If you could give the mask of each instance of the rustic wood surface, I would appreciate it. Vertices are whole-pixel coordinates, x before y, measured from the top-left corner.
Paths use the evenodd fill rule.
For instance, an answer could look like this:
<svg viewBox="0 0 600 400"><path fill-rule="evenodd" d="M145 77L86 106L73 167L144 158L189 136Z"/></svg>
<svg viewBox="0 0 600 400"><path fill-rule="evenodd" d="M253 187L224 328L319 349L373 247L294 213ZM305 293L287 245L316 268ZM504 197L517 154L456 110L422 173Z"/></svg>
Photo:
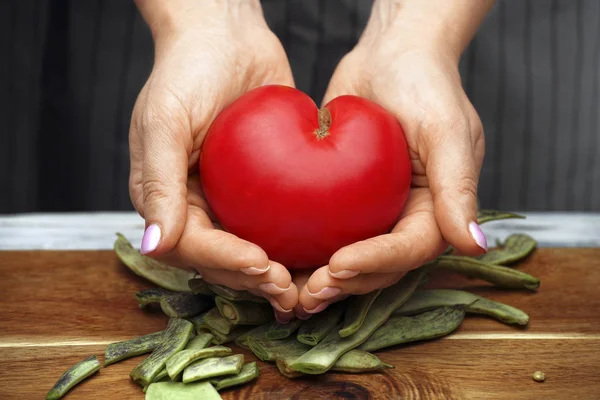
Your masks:
<svg viewBox="0 0 600 400"><path fill-rule="evenodd" d="M540 277L543 282L538 293L496 290L481 282L463 279L454 275L437 273L429 286L463 288L524 309L532 319L527 329L506 326L488 318L469 316L455 333L445 338L378 352L381 359L397 367L386 372L360 375L338 374L290 380L281 377L273 366L259 361L261 376L254 384L223 392L224 399L596 399L600 396L600 249L540 249L519 268ZM0 399L41 399L62 373L74 363L91 354L102 356L106 344L162 329L166 326L166 318L158 312L141 311L137 306L133 293L152 285L130 273L110 251L8 251L0 253ZM143 399L142 390L129 380L128 373L143 357L136 357L108 367L70 392L66 399ZM544 383L533 382L531 375L536 370L545 371L547 378ZM256 358L245 352L248 361Z"/></svg>

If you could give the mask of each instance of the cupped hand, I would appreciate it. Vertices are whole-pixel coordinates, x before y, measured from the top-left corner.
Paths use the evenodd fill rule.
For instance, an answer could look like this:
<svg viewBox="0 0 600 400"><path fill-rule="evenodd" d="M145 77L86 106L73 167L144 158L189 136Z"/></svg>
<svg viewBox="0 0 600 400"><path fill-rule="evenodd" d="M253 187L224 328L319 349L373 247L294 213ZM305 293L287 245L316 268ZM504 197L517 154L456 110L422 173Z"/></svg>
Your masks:
<svg viewBox="0 0 600 400"><path fill-rule="evenodd" d="M304 317L323 310L331 303L351 294L362 294L394 284L407 272L437 257L449 244L465 255L479 255L487 250L486 239L476 222L478 181L484 155L484 139L482 125L476 112L462 89L458 67L458 57L449 45L416 40L412 36L398 37L396 32L380 32L375 35L367 36L341 61L332 77L323 104L340 95L351 94L367 98L383 106L397 118L404 130L411 156L412 174L411 190L400 220L390 233L372 238L344 247L334 254L327 265L316 270L301 289L297 314ZM295 278L298 285L305 283L306 277Z"/></svg>
<svg viewBox="0 0 600 400"><path fill-rule="evenodd" d="M293 86L292 74L283 48L264 20L260 9L246 4L231 5L233 2L215 2L185 9L185 16L169 15L174 26L156 30L154 37L156 50L154 67L135 104L130 127L130 193L134 206L145 220L146 228L141 246L141 252L181 267L197 270L207 282L221 284L237 290L247 290L270 299L277 318L283 321L291 319L298 300L298 291L285 267L268 259L267 254L257 246L220 229L202 193L198 170L199 156L204 137L212 121L223 108L251 89L266 84L280 84ZM153 20L151 10L146 10L145 20Z"/></svg>

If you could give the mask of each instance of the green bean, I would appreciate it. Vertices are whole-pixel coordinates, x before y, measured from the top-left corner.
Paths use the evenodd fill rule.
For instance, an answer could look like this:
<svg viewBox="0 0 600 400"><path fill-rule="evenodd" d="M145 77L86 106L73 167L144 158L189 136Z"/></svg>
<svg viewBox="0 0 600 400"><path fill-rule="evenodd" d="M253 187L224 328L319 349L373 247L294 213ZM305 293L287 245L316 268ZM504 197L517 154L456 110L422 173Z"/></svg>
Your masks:
<svg viewBox="0 0 600 400"><path fill-rule="evenodd" d="M202 380L219 376L239 374L244 362L244 356L241 354L237 354L225 357L215 357L204 359L197 361L185 368L182 381L186 383Z"/></svg>
<svg viewBox="0 0 600 400"><path fill-rule="evenodd" d="M198 382L187 384L179 382L159 382L153 383L147 389L145 400L169 400L173 399L182 400L195 400L199 399L206 400L221 400L222 398L214 387L208 382Z"/></svg>
<svg viewBox="0 0 600 400"><path fill-rule="evenodd" d="M251 351L255 354L256 357L263 361L274 361L278 358L289 360L299 357L311 349L311 347L303 343L298 342L295 338L291 338L276 340L270 340L263 338L250 336L246 342Z"/></svg>
<svg viewBox="0 0 600 400"><path fill-rule="evenodd" d="M313 346L317 345L333 328L337 326L344 312L346 302L337 302L330 306L324 311L313 316L300 327L297 336L297 340L308 345Z"/></svg>
<svg viewBox="0 0 600 400"><path fill-rule="evenodd" d="M242 301L246 301L258 303L269 303L266 299L262 297L256 296L246 291L237 291L223 285L209 284L208 286L211 291L215 294L221 297L231 301L235 301L239 302Z"/></svg>
<svg viewBox="0 0 600 400"><path fill-rule="evenodd" d="M138 250L134 249L130 242L121 234L117 233L117 238L114 244L114 251L122 262L132 271L136 274L150 281L159 286L169 290L181 292L189 292L188 280L194 278L195 273L178 268L166 265L152 258L142 255Z"/></svg>
<svg viewBox="0 0 600 400"><path fill-rule="evenodd" d="M283 339L288 337L297 331L304 321L299 319L295 319L285 324L279 324L275 322L271 323L265 333L265 338L272 340Z"/></svg>
<svg viewBox="0 0 600 400"><path fill-rule="evenodd" d="M101 367L96 355L92 355L77 363L64 372L47 394L46 400L57 400L63 397L68 391L87 378L99 371Z"/></svg>
<svg viewBox="0 0 600 400"><path fill-rule="evenodd" d="M207 347L211 342L214 336L210 333L202 332L196 336L190 339L186 345L184 349L188 350L195 349L203 349Z"/></svg>
<svg viewBox="0 0 600 400"><path fill-rule="evenodd" d="M345 312L344 317L344 321L342 327L338 332L341 337L346 337L353 334L361 327L370 308L375 300L381 292L381 289L359 296L353 296L349 301L348 307Z"/></svg>
<svg viewBox="0 0 600 400"><path fill-rule="evenodd" d="M168 375L166 368L163 368L151 381L148 385L145 385L142 390L144 394L145 393L146 393L149 386L153 383L161 381L166 379L166 381L170 381L170 377Z"/></svg>
<svg viewBox="0 0 600 400"><path fill-rule="evenodd" d="M237 302L231 301L220 296L216 296L215 301L216 305L221 315L229 320L233 325L262 325L274 319L273 310L270 304L255 303L249 302Z"/></svg>
<svg viewBox="0 0 600 400"><path fill-rule="evenodd" d="M491 249L485 254L479 257L478 260L486 264L499 265L508 265L513 264L524 259L532 253L537 246L537 242L531 237L525 234L515 234L508 236L504 243L499 243L499 248Z"/></svg>
<svg viewBox="0 0 600 400"><path fill-rule="evenodd" d="M478 224L481 224L492 221L508 219L525 219L525 216L513 213L493 210L479 210L477 214Z"/></svg>
<svg viewBox="0 0 600 400"><path fill-rule="evenodd" d="M231 355L232 351L231 349L223 346L213 346L208 348L198 349L185 349L173 355L166 363L167 373L172 380L177 380L181 372L189 365L198 360L213 357L221 357Z"/></svg>
<svg viewBox="0 0 600 400"><path fill-rule="evenodd" d="M201 278L195 278L188 281L188 286L192 293L208 296L214 297L215 293L211 290L208 283Z"/></svg>
<svg viewBox="0 0 600 400"><path fill-rule="evenodd" d="M527 325L530 317L525 313L517 308L476 295L466 291L447 289L433 289L429 290L417 290L410 299L394 312L395 315L412 315L440 307L459 305L465 306L466 312L490 316L504 323L511 324Z"/></svg>
<svg viewBox="0 0 600 400"><path fill-rule="evenodd" d="M160 287L158 288L152 288L143 290L136 293L135 296L138 302L140 308L144 308L151 304L159 304L162 298L167 295L171 295L177 293Z"/></svg>
<svg viewBox="0 0 600 400"><path fill-rule="evenodd" d="M281 359L277 359L276 361L276 365L281 374L285 377L289 379L298 378L296 377L304 376L305 374L301 372L295 371L289 367L289 366L285 360Z"/></svg>
<svg viewBox="0 0 600 400"><path fill-rule="evenodd" d="M213 379L210 380L211 384L219 391L231 387L247 383L255 379L259 376L259 370L255 361L248 363L244 364L238 374L230 376L226 376Z"/></svg>
<svg viewBox="0 0 600 400"><path fill-rule="evenodd" d="M104 363L105 367L130 357L136 356L150 352L160 345L164 339L165 330L141 336L133 339L109 344L105 350Z"/></svg>
<svg viewBox="0 0 600 400"><path fill-rule="evenodd" d="M174 354L182 350L188 342L194 331L194 327L192 323L184 319L175 318L171 320L165 332L164 341L145 359L132 370L130 374L133 381L142 385L148 385L151 381L160 371L164 367L167 360Z"/></svg>
<svg viewBox="0 0 600 400"><path fill-rule="evenodd" d="M204 322L212 329L210 330L215 330L224 335L228 335L233 329L235 327L230 320L222 316L218 309L219 308L214 307L205 314L204 318Z"/></svg>
<svg viewBox="0 0 600 400"><path fill-rule="evenodd" d="M235 341L236 345L242 348L249 349L249 347L246 342L249 337L264 338L267 331L272 328L270 324L266 324L254 327L253 327L238 337Z"/></svg>
<svg viewBox="0 0 600 400"><path fill-rule="evenodd" d="M160 301L160 305L163 312L168 316L172 318L185 318L200 314L214 306L214 302L212 298L200 295L189 293L179 293L163 297Z"/></svg>
<svg viewBox="0 0 600 400"><path fill-rule="evenodd" d="M424 266L410 272L399 282L383 290L374 303L363 324L359 330L349 337L341 338L336 330L331 331L322 341L307 352L288 365L293 370L310 374L322 374L332 367L339 357L348 351L359 346L366 340L382 325L386 322L395 309L399 308L412 294L431 267Z"/></svg>
<svg viewBox="0 0 600 400"><path fill-rule="evenodd" d="M253 326L239 326L234 329L228 334L224 335L217 331L213 329L212 333L214 336L212 343L217 345L221 344L225 344L231 342L235 342L239 337L253 328Z"/></svg>
<svg viewBox="0 0 600 400"><path fill-rule="evenodd" d="M189 321L194 325L197 333L199 333L203 331L210 331L211 329L209 325L204 321L204 318L208 311L207 312L201 313L192 317L185 318Z"/></svg>
<svg viewBox="0 0 600 400"><path fill-rule="evenodd" d="M451 307L444 307L425 312L412 317L398 316L393 316L384 324L374 332L372 336L358 348L367 351L374 351L399 344L435 338L447 335L456 329L464 319L465 311L463 306L455 306Z"/></svg>
<svg viewBox="0 0 600 400"><path fill-rule="evenodd" d="M382 369L395 368L392 365L384 363L374 354L358 349L354 349L344 354L339 358L331 369L331 371L353 373L360 373L374 371Z"/></svg>
<svg viewBox="0 0 600 400"><path fill-rule="evenodd" d="M534 291L539 287L540 283L539 279L521 271L506 267L486 264L470 257L445 255L439 257L431 263L437 267L451 270L469 277L481 279L503 288L526 289Z"/></svg>

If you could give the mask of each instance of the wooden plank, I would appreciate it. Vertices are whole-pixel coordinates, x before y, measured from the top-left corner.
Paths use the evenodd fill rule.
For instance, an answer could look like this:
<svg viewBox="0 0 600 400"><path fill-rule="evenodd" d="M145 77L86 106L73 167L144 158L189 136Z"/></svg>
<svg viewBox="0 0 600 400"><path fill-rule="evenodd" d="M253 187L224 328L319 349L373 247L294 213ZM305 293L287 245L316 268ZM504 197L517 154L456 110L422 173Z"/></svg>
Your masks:
<svg viewBox="0 0 600 400"><path fill-rule="evenodd" d="M397 368L384 373L360 375L333 374L290 381L280 376L275 368L259 361L261 376L257 384L224 392L225 399L283 399L382 398L458 398L462 399L539 398L600 398L600 379L596 372L600 367L600 329L600 249L540 249L519 268L540 277L542 282L539 292L497 290L484 283L438 272L428 286L463 288L523 309L532 317L527 329L506 326L488 318L470 316L454 334L443 339L409 346L399 346L379 353L384 360ZM0 398L41 398L67 368L89 354L102 355L107 343L163 329L167 319L158 312L149 312L138 309L134 292L152 285L127 270L110 251L82 251L76 252L22 251L18 252L0 252L0 361ZM120 399L143 398L142 392L129 380L128 373L143 357L138 357L109 367L74 390L69 398L103 398ZM549 376L545 384L531 381L531 374L539 368ZM246 353L248 360L255 360L253 356Z"/></svg>
<svg viewBox="0 0 600 400"><path fill-rule="evenodd" d="M357 375L337 373L291 380L282 377L274 366L259 361L260 376L256 384L228 390L222 393L223 399L290 399L323 400L348 398L381 400L396 399L538 399L542 398L563 399L592 399L600 397L600 379L596 373L600 368L600 358L594 350L599 348L600 340L578 339L574 340L440 340L403 347L376 353L386 362L393 364L396 368L385 372ZM41 399L63 372L73 364L91 354L102 355L105 346L62 346L58 347L0 348L0 398ZM129 372L144 358L140 356L108 367L74 389L67 399L144 399L141 389L129 379ZM536 369L545 372L547 379L544 383L533 382L531 375ZM257 360L254 356L236 348L235 352L244 352L246 361Z"/></svg>

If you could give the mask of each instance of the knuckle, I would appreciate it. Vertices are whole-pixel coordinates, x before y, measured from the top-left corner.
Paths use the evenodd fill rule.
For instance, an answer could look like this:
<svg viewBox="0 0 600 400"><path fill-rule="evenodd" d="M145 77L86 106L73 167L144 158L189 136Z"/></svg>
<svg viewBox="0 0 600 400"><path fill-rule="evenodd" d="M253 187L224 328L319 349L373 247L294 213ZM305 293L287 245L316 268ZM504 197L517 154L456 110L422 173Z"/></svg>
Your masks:
<svg viewBox="0 0 600 400"><path fill-rule="evenodd" d="M463 176L458 179L456 185L456 189L459 194L463 196L467 196L477 198L477 188L478 184L474 178L470 176Z"/></svg>
<svg viewBox="0 0 600 400"><path fill-rule="evenodd" d="M151 203L160 202L168 197L167 192L165 189L165 184L157 179L147 179L142 184L143 200L144 204Z"/></svg>

